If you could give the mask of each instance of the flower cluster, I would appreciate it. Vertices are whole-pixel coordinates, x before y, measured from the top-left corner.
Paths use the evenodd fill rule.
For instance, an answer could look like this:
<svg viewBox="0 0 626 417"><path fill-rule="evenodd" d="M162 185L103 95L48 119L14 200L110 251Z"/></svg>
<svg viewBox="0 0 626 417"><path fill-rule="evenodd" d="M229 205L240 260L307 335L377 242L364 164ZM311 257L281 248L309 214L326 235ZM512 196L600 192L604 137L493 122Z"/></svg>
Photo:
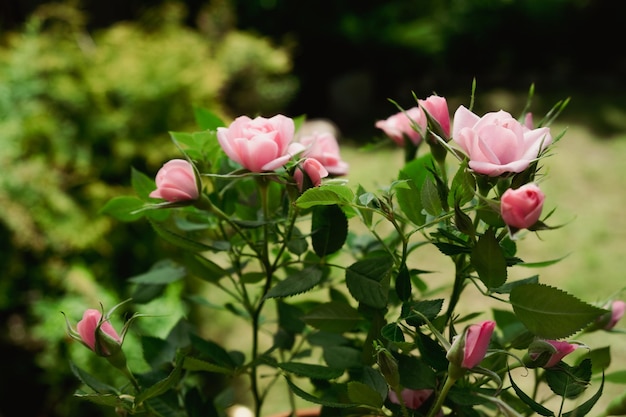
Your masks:
<svg viewBox="0 0 626 417"><path fill-rule="evenodd" d="M216 306L215 317L226 311L246 321L251 341L249 346L224 346L192 323L175 327L156 349L144 351L146 363L159 363L151 372L133 374L124 360L114 362L133 382L112 393L96 383L97 375L83 380L94 391L86 398L131 413L145 412L154 415L220 415L236 401L224 402L224 394L212 395L204 388L216 374L232 378L232 383L244 383L250 397L235 400L251 407L256 417L263 416L268 394L278 380L286 382L288 403L295 409L295 397L321 406L323 415L439 416L556 415L542 399L542 391L561 398L558 413L569 407L568 415L588 415L601 396L609 353L604 349L593 350L580 340L586 333L614 330L625 311L625 302L611 299L599 306L539 281L539 275L511 281L508 270L528 263L517 256L517 245L532 232L549 232L544 206L549 197L542 192L539 172L543 158L559 139L548 127L567 102L559 102L537 128L528 112L517 118L502 110L479 115L461 105L451 118L446 98L433 95L374 124L390 140L403 148L405 162L392 183L375 191L352 185L348 164L342 159L337 138L328 130L298 135L305 118L239 116L228 125L211 113L198 113L199 132L170 134L182 156L164 164L153 181L147 174L132 172L137 197L117 197L102 210L124 221L148 220L158 234L183 254L143 275L135 294L143 302L159 297L159 288L179 279L200 279L222 294L223 305ZM89 308L71 335L101 356L123 355L123 340L109 324L110 314ZM433 245L454 270L450 284L435 281L420 266L420 248ZM626 412L622 399L610 405L604 415ZM533 391L524 391L520 378L533 379ZM184 294L191 307L201 299L201 294ZM480 305L472 314L460 314L460 306ZM479 291L489 304L466 291L470 286ZM536 371L514 375L514 368Z"/></svg>

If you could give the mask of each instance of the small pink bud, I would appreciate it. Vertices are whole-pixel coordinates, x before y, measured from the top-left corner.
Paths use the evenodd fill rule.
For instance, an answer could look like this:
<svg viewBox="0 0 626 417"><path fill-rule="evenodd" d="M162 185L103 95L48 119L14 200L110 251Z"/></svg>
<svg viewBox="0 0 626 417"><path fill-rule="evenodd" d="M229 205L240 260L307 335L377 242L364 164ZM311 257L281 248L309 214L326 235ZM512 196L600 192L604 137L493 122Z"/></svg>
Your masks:
<svg viewBox="0 0 626 417"><path fill-rule="evenodd" d="M301 193L302 192L309 188L319 186L322 178L328 177L328 172L324 166L316 159L312 158L306 158L295 170L293 174L294 179L296 182Z"/></svg>
<svg viewBox="0 0 626 417"><path fill-rule="evenodd" d="M579 346L565 341L549 340L536 340L528 347L528 356L531 362L526 361L528 367L534 367L551 368L558 364L562 359L562 358L576 350Z"/></svg>
<svg viewBox="0 0 626 417"><path fill-rule="evenodd" d="M95 352L102 356L108 356L113 352L110 352L109 347L122 344L122 340L111 324L107 321L103 321L102 315L100 311L93 309L89 309L84 312L82 320L77 323L76 330L83 343Z"/></svg>
<svg viewBox="0 0 626 417"><path fill-rule="evenodd" d="M496 323L493 321L483 321L485 322L468 326L462 335L457 336L454 340L450 349L447 354L447 358L454 366L466 369L470 369L476 366L482 361L486 354Z"/></svg>
<svg viewBox="0 0 626 417"><path fill-rule="evenodd" d="M516 189L507 189L501 197L501 214L502 218L507 225L519 229L529 228L539 220L541 213L545 196L538 186L533 183L528 183Z"/></svg>
<svg viewBox="0 0 626 417"><path fill-rule="evenodd" d="M425 134L427 126L427 120L424 111L419 107L414 107L404 111L399 112L384 120L380 120L375 123L375 127L380 129L391 139L400 146L404 146L406 136L416 147L421 142L423 133Z"/></svg>
<svg viewBox="0 0 626 417"><path fill-rule="evenodd" d="M424 100L418 100L419 104L435 119L445 136L446 140L450 134L450 117L447 100L443 97L432 95Z"/></svg>
<svg viewBox="0 0 626 417"><path fill-rule="evenodd" d="M179 159L167 161L158 172L156 176L156 183L157 189L153 191L149 194L150 197L164 199L170 202L193 200L199 199L199 192L196 177L193 167L187 160Z"/></svg>
<svg viewBox="0 0 626 417"><path fill-rule="evenodd" d="M431 389L421 389L419 390L404 388L401 392L402 399L407 407L411 409L416 410L420 408L432 395L434 391ZM392 390L390 390L388 395L389 399L392 403L400 404L399 398L396 393Z"/></svg>

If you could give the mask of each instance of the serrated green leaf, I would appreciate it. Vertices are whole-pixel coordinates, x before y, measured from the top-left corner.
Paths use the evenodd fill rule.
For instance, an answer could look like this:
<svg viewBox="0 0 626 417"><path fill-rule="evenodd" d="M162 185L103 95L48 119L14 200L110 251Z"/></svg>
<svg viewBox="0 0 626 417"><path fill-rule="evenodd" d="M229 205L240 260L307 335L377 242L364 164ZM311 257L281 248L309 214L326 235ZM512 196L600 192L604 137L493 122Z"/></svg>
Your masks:
<svg viewBox="0 0 626 417"><path fill-rule="evenodd" d="M383 308L387 305L390 275L393 267L393 259L388 253L381 253L373 257L358 261L353 264L346 269L346 285L354 299L371 307L376 308Z"/></svg>
<svg viewBox="0 0 626 417"><path fill-rule="evenodd" d="M408 163L400 170L398 179L406 181L408 188L396 188L396 197L399 205L405 215L410 221L419 226L423 225L426 218L424 214L421 196L421 189L426 179L433 176L428 169L433 163L432 154L427 154Z"/></svg>
<svg viewBox="0 0 626 417"><path fill-rule="evenodd" d="M344 374L344 370L342 369L334 368L313 364L293 362L286 362L284 363L278 363L277 366L286 371L302 377L304 377L325 380L329 380L337 378Z"/></svg>
<svg viewBox="0 0 626 417"><path fill-rule="evenodd" d="M109 394L101 394L79 393L75 393L74 396L81 399L90 401L95 404L101 405L113 408L120 408L130 410L132 406L131 404L128 404L121 400L117 395Z"/></svg>
<svg viewBox="0 0 626 417"><path fill-rule="evenodd" d="M517 286L511 291L510 301L515 313L522 323L533 333L541 338L552 339L557 339L569 337L608 311L586 303L562 290L543 284L526 284Z"/></svg>
<svg viewBox="0 0 626 417"><path fill-rule="evenodd" d="M480 280L484 283L487 288L494 288L502 286L506 282L507 276L507 263L503 251L498 242L495 236L495 231L489 228L478 240L471 252L470 258L471 264L475 269L478 274Z"/></svg>
<svg viewBox="0 0 626 417"><path fill-rule="evenodd" d="M302 316L302 320L313 327L322 330L335 333L340 333L353 330L356 325L363 320L357 310L344 303L334 301L327 303L321 304L315 307L306 314Z"/></svg>
<svg viewBox="0 0 626 417"><path fill-rule="evenodd" d="M339 205L353 202L354 194L350 188L342 185L322 185L324 186L310 188L303 193L296 201L296 206L304 209L316 206L331 205Z"/></svg>
<svg viewBox="0 0 626 417"><path fill-rule="evenodd" d="M279 282L269 290L265 297L266 298L278 298L291 296L305 292L313 288L321 281L323 274L319 268L315 267L308 267L303 270L290 275L284 280Z"/></svg>

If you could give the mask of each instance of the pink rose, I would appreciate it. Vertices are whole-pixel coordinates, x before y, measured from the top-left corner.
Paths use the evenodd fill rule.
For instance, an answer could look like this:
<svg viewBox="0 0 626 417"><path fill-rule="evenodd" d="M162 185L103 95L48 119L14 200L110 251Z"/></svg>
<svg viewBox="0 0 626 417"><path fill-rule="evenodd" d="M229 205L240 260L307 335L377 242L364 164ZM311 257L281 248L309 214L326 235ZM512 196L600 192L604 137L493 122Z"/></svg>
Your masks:
<svg viewBox="0 0 626 417"><path fill-rule="evenodd" d="M450 134L450 118L447 100L443 97L432 95L424 100L418 100L418 102L439 124L447 138Z"/></svg>
<svg viewBox="0 0 626 417"><path fill-rule="evenodd" d="M558 364L562 359L562 358L571 353L579 347L579 345L569 343L565 341L549 340L541 340L534 342L529 346L528 355L531 360L536 363L530 365L539 366L543 368L551 368Z"/></svg>
<svg viewBox="0 0 626 417"><path fill-rule="evenodd" d="M447 355L448 360L453 364L461 368L470 369L476 366L482 361L486 354L496 323L493 321L485 321L481 323L468 326L462 335L456 336Z"/></svg>
<svg viewBox="0 0 626 417"><path fill-rule="evenodd" d="M153 191L149 194L150 197L164 199L170 202L184 201L189 200L196 200L199 196L199 192L195 173L193 167L187 160L179 159L175 159L169 161L163 165L156 175L156 183L157 189Z"/></svg>
<svg viewBox="0 0 626 417"><path fill-rule="evenodd" d="M490 176L497 176L507 173L518 173L523 171L529 166L531 162L537 159L541 151L551 144L552 138L547 127L532 129L514 119L509 113L502 111L488 113L481 118L461 105L454 114L453 137L469 158L469 167L476 172ZM526 123L532 124L532 120L527 118Z"/></svg>
<svg viewBox="0 0 626 417"><path fill-rule="evenodd" d="M404 388L401 392L402 399L407 407L416 410L420 408L428 398L435 392L431 389L421 389L419 390ZM401 404L399 400L396 393L391 389L388 394L390 402L397 404Z"/></svg>
<svg viewBox="0 0 626 417"><path fill-rule="evenodd" d="M325 167L329 174L340 176L347 174L349 166L346 162L341 159L339 147L336 137L331 132L316 132L302 137L299 141L305 148L303 156L316 159Z"/></svg>
<svg viewBox="0 0 626 417"><path fill-rule="evenodd" d="M285 165L295 151L289 149L294 137L295 126L293 120L280 114L270 118L258 117L252 119L246 116L241 116L235 119L228 128L222 127L217 128L217 138L222 148L228 157L250 171L255 172L272 171Z"/></svg>
<svg viewBox="0 0 626 417"><path fill-rule="evenodd" d="M295 170L293 176L301 193L312 186L315 187L320 185L321 179L328 176L328 172L324 166L317 159L311 158L306 158Z"/></svg>
<svg viewBox="0 0 626 417"><path fill-rule="evenodd" d="M528 183L516 189L507 189L503 194L501 198L501 214L502 218L507 225L513 227L520 229L528 228L535 224L539 219L542 209L545 196L536 184L532 183Z"/></svg>
<svg viewBox="0 0 626 417"><path fill-rule="evenodd" d="M414 107L405 111L399 112L391 116L385 120L380 120L376 122L375 127L383 130L386 135L400 146L404 146L405 141L405 137L410 139L414 145L418 145L422 138L422 133L426 134L427 120L424 111L419 107ZM418 131L414 127L416 123L418 127Z"/></svg>
<svg viewBox="0 0 626 417"><path fill-rule="evenodd" d="M109 353L106 347L107 343L100 343L96 346L96 342L102 338L108 338L107 342L112 342L120 345L122 342L121 338L111 324L107 321L103 321L101 312L95 309L89 309L84 312L83 317L77 324L76 329L83 343L96 353L108 356Z"/></svg>

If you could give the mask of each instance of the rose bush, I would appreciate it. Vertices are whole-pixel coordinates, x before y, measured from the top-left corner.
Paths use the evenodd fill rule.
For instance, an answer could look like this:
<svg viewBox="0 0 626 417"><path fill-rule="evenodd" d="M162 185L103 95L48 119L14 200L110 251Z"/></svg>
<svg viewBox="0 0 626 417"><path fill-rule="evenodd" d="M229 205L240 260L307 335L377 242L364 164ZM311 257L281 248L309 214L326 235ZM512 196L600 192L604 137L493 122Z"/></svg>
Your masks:
<svg viewBox="0 0 626 417"><path fill-rule="evenodd" d="M538 274L513 279L509 271L556 263L521 260L516 248L529 236L550 231L537 175L546 151L554 144L549 125L567 102L557 103L543 125L535 128L528 112L516 119L503 110L479 116L461 105L450 119L446 98L432 96L376 125L395 142L401 136L405 161L393 182L373 191L352 182L331 132L298 135L305 118L240 116L228 125L211 113L198 113L199 132L171 132L172 139L185 158L184 175L148 175L134 171L132 181L138 197L113 198L102 210L122 221L146 220L176 251L149 271L133 278L132 308L141 309L143 303L159 299L165 288L184 281L179 299L190 309L202 309L177 323L165 337L139 335L148 372L131 372L122 361L111 362L133 382L118 388L108 386L84 370L76 371L91 392L77 395L129 414L222 416L234 403L246 403L257 417L263 416L269 393L283 381L292 413L296 413L296 398L322 406L322 415L436 416L528 416L535 413L545 416L582 416L590 413L601 397L611 353L607 347L593 348L580 341L593 332L614 332L626 304L611 297L594 304L540 281ZM226 344L212 338L201 324L217 322L229 313L246 324L249 342ZM421 248L432 247L452 268L449 282L424 270ZM110 340L109 312L97 321L95 339ZM208 391L218 374L233 386ZM626 413L623 397L603 413ZM207 299L197 282L201 282L219 295ZM544 398L548 396L560 399L555 412ZM192 184L198 184L197 198L170 198L194 195ZM68 324L71 336L86 343ZM90 333L97 317L90 311ZM237 398L232 392L245 392L249 395ZM113 338L121 353L123 345Z"/></svg>

